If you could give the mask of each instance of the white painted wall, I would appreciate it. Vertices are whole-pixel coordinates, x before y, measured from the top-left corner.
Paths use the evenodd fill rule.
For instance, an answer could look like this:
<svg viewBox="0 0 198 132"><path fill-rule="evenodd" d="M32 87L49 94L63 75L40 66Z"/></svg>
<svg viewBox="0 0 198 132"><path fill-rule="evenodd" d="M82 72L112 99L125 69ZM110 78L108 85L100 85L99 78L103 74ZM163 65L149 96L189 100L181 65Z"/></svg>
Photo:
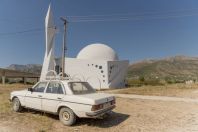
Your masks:
<svg viewBox="0 0 198 132"><path fill-rule="evenodd" d="M108 68L109 86L111 88L123 88L125 85L125 76L128 68L129 62L130 61L124 60L122 61L108 61Z"/></svg>
<svg viewBox="0 0 198 132"><path fill-rule="evenodd" d="M65 61L65 72L71 76L74 79L78 81L87 81L96 89L100 89L117 88L124 87L124 80L126 72L128 65L128 61L108 61L94 60L90 60L71 58L67 58ZM57 65L61 64L61 59L58 59L57 64ZM115 67L111 69L111 74L110 71L110 67L113 66Z"/></svg>

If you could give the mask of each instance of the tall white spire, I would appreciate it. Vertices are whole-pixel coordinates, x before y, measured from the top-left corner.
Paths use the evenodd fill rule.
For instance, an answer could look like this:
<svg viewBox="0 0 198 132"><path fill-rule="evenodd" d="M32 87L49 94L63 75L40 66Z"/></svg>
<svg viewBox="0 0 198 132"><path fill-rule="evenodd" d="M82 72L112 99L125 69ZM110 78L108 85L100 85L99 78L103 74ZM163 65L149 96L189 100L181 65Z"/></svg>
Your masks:
<svg viewBox="0 0 198 132"><path fill-rule="evenodd" d="M47 72L51 70L54 70L55 63L54 56L54 40L56 31L55 27L52 13L51 9L51 5L50 4L46 15L45 22L45 27L46 43L46 49L44 59L43 66L42 68L40 80L45 80Z"/></svg>

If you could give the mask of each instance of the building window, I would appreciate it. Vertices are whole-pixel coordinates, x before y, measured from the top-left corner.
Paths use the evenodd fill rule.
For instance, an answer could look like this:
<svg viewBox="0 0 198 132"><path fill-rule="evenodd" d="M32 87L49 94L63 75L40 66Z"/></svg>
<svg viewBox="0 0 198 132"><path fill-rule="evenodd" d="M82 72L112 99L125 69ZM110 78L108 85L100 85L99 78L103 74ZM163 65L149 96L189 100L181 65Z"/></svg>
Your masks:
<svg viewBox="0 0 198 132"><path fill-rule="evenodd" d="M102 73L105 71L101 70L101 74Z"/></svg>
<svg viewBox="0 0 198 132"><path fill-rule="evenodd" d="M102 81L105 82L105 80Z"/></svg>
<svg viewBox="0 0 198 132"><path fill-rule="evenodd" d="M89 67L89 64L88 65Z"/></svg>
<svg viewBox="0 0 198 132"><path fill-rule="evenodd" d="M102 66L99 66L99 69L102 69Z"/></svg>
<svg viewBox="0 0 198 132"><path fill-rule="evenodd" d="M105 75L102 76L105 77Z"/></svg>
<svg viewBox="0 0 198 132"><path fill-rule="evenodd" d="M99 65L95 65L96 69L98 66Z"/></svg>

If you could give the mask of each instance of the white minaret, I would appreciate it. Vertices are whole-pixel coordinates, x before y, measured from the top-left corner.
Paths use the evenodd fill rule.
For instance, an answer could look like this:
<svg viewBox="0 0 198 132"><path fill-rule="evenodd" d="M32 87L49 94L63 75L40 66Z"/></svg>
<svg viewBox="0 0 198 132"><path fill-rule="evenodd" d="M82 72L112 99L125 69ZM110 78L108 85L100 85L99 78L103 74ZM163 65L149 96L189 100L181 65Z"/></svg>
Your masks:
<svg viewBox="0 0 198 132"><path fill-rule="evenodd" d="M52 10L51 12L51 7L49 4L49 6L45 20L45 25L46 45L46 49L44 59L43 66L42 68L40 80L45 80L46 78L46 74L47 76L48 71L54 70L55 63L54 56L54 41L56 30L53 19Z"/></svg>

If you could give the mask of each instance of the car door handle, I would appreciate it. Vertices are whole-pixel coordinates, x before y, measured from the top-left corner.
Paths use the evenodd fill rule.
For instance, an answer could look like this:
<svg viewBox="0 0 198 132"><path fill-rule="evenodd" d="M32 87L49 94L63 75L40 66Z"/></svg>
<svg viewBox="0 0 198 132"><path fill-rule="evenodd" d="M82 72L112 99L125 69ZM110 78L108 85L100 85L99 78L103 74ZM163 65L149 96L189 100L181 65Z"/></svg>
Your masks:
<svg viewBox="0 0 198 132"><path fill-rule="evenodd" d="M57 99L59 99L59 100L63 98L58 97Z"/></svg>
<svg viewBox="0 0 198 132"><path fill-rule="evenodd" d="M43 97L40 95L38 95L38 97Z"/></svg>

